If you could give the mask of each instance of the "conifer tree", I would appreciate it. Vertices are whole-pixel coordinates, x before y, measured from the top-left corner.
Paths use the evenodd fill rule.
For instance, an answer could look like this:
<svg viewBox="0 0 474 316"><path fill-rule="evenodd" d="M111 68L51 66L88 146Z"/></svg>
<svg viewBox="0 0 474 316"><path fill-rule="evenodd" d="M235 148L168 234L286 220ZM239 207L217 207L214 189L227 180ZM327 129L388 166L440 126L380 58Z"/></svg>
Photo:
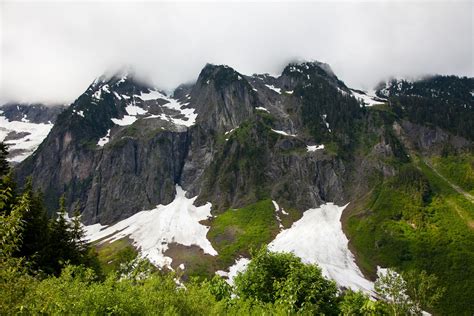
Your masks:
<svg viewBox="0 0 474 316"><path fill-rule="evenodd" d="M7 158L8 152L6 143L0 142L0 178L7 174L8 174L10 168L8 163Z"/></svg>
<svg viewBox="0 0 474 316"><path fill-rule="evenodd" d="M28 197L29 205L29 212L25 214L23 220L25 229L24 232L21 246L16 254L19 257L26 257L31 263L31 265L34 270L45 270L49 272L49 266L51 259L49 249L49 236L48 221L41 194L33 191L32 186L32 180L28 179L22 194Z"/></svg>

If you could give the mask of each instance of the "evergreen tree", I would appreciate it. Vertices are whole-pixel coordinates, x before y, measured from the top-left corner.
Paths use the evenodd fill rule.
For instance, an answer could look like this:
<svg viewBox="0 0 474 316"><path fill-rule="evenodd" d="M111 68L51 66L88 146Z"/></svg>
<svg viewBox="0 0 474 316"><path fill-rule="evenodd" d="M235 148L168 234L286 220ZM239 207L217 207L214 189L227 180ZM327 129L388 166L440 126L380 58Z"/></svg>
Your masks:
<svg viewBox="0 0 474 316"><path fill-rule="evenodd" d="M67 214L65 206L65 199L63 195L59 202L59 209L55 217L51 220L50 225L52 247L51 251L54 251L56 259L53 264L53 268L55 272L59 273L63 264L70 260L74 255L72 239L71 227L67 219Z"/></svg>
<svg viewBox="0 0 474 316"><path fill-rule="evenodd" d="M48 268L51 259L48 250L49 242L49 236L48 221L41 194L33 192L31 179L28 179L23 194L28 197L28 202L29 212L25 213L23 218L24 226L24 231L21 245L15 255L19 257L25 257L30 261L32 270L46 270L47 273L50 269Z"/></svg>
<svg viewBox="0 0 474 316"><path fill-rule="evenodd" d="M0 178L8 174L9 170L10 170L8 160L7 162L7 158L8 152L6 143L0 142Z"/></svg>

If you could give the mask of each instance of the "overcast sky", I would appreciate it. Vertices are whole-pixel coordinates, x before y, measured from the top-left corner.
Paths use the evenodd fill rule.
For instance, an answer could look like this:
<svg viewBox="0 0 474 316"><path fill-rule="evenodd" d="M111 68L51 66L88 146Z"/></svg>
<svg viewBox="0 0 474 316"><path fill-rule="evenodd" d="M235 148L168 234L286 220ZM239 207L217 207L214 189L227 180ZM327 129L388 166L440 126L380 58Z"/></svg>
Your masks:
<svg viewBox="0 0 474 316"><path fill-rule="evenodd" d="M124 65L130 65L144 78L161 88L170 90L181 83L195 80L206 62L230 65L243 74L266 72L278 75L286 63L295 59L313 59L329 63L337 75L351 87L368 89L389 76L412 77L435 73L474 76L473 63L473 10L473 1L385 1L303 2L185 3L91 1L71 2L19 2L1 0L0 5L0 39L1 43L0 82L0 101L14 100L32 102L71 102L83 92L96 76Z"/></svg>

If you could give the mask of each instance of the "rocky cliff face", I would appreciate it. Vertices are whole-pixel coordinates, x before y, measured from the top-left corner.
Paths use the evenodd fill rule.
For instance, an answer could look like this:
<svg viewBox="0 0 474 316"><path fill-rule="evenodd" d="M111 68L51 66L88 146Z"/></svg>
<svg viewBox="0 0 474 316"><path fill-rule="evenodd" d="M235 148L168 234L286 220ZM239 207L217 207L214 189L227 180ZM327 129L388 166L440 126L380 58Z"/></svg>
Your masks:
<svg viewBox="0 0 474 316"><path fill-rule="evenodd" d="M288 65L277 79L269 75L244 76L228 66L206 65L195 84L178 86L172 97L134 79L133 75L116 75L109 78L102 77L95 80L79 98L59 116L51 132L35 153L15 169L20 181L33 174L34 186L42 190L50 207L55 208L59 196L65 194L69 208L81 210L85 224L98 223L109 224L156 205L171 203L175 194L175 184L181 185L188 193L189 197L199 195L197 203L211 202L216 212L270 198L286 206L302 211L328 201L344 203L368 188L367 176L375 172L387 177L394 172L386 160L397 155L397 145L391 137L393 123L380 112L367 110L325 64L315 62Z"/></svg>

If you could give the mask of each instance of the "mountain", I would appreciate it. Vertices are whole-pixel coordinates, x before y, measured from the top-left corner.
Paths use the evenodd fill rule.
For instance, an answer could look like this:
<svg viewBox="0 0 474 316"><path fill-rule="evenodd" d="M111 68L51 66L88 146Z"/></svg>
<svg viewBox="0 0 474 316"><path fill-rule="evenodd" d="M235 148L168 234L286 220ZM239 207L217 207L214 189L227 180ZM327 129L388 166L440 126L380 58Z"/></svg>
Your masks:
<svg viewBox="0 0 474 316"><path fill-rule="evenodd" d="M47 135L53 126L57 116L66 107L62 106L46 106L42 104L32 104L8 103L0 106L0 140L6 143L9 147L9 161L16 163L20 162L36 150L39 145Z"/></svg>
<svg viewBox="0 0 474 316"><path fill-rule="evenodd" d="M98 247L118 249L133 245L157 265L185 270L187 275L209 276L216 273L231 275L245 263L251 249L268 243L275 249L295 252L309 262L317 263L342 286L371 290L371 283L366 278L373 279L378 266L425 270L438 276L448 290L440 311L450 313L472 310L469 295L474 289L465 279L466 271L474 266L473 207L471 199L474 187L473 140L472 78L434 77L410 83L386 82L374 93L350 89L336 76L328 65L318 62L289 63L278 78L265 74L244 75L228 66L207 64L194 84L179 86L171 96L127 73L99 77L66 109L58 116L53 127L38 149L14 169L21 184L31 175L34 187L43 191L49 210L56 210L59 197L64 194L69 211L79 210L91 240L98 243Z"/></svg>

